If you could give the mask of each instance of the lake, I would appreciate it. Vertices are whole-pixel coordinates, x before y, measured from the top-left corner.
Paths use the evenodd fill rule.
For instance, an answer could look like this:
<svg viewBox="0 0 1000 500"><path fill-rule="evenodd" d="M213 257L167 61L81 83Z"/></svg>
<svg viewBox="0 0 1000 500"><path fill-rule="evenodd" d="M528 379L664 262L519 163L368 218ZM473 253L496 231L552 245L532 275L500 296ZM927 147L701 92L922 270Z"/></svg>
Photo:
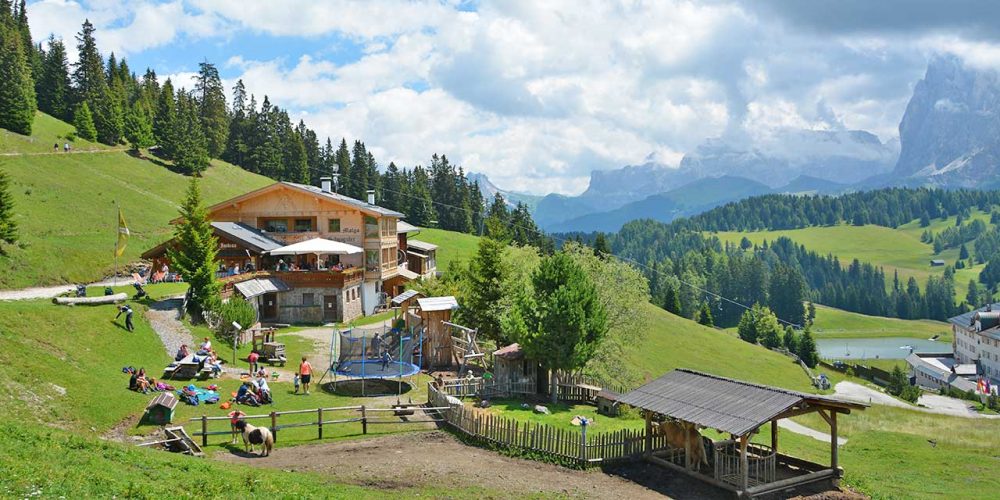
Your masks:
<svg viewBox="0 0 1000 500"><path fill-rule="evenodd" d="M952 353L952 346L950 342L932 341L931 340L899 337L888 337L884 338L827 339L817 339L816 342L820 357L824 359L905 359L911 351L900 347L904 346L912 346L915 352L936 353Z"/></svg>

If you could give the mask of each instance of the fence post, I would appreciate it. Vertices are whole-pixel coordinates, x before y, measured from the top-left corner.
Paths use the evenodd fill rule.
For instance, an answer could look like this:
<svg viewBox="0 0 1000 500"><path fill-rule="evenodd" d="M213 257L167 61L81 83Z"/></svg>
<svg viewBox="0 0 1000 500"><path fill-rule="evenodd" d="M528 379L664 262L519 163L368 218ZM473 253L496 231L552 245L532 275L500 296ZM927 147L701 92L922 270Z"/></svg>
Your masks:
<svg viewBox="0 0 1000 500"><path fill-rule="evenodd" d="M277 441L277 427L276 423L277 417L277 413L273 411L270 413L271 421L271 431L275 444Z"/></svg>
<svg viewBox="0 0 1000 500"><path fill-rule="evenodd" d="M361 416L363 434L367 434L367 426L366 409L364 405L361 406L361 410L362 418Z"/></svg>
<svg viewBox="0 0 1000 500"><path fill-rule="evenodd" d="M579 454L581 463L586 465L587 461L587 447L586 430L587 426L585 424L581 426L581 437L580 452Z"/></svg>
<svg viewBox="0 0 1000 500"><path fill-rule="evenodd" d="M322 407L317 409L317 415L318 439L322 440L323 436L323 411Z"/></svg>
<svg viewBox="0 0 1000 500"><path fill-rule="evenodd" d="M207 446L207 435L208 437L207 430L207 415L202 415L202 445L203 447Z"/></svg>

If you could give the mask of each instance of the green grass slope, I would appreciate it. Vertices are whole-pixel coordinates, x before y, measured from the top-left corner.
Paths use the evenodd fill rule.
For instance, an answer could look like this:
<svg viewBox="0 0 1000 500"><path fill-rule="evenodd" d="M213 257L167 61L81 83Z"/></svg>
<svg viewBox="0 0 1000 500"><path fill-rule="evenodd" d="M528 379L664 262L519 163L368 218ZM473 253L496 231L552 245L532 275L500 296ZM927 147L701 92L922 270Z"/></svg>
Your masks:
<svg viewBox="0 0 1000 500"><path fill-rule="evenodd" d="M939 334L941 342L951 342L951 328L947 323L930 320L907 320L864 315L825 306L816 305L816 316L812 330L813 334L818 338L848 338L905 337L927 339Z"/></svg>
<svg viewBox="0 0 1000 500"><path fill-rule="evenodd" d="M0 258L0 288L16 288L97 280L113 272L117 220L116 203L121 206L133 236L120 262L134 261L145 250L169 238L171 230L167 222L176 217L178 207L190 179L173 172L158 162L134 157L122 150L98 153L0 156L0 165L10 176L21 240L18 246L7 246L9 256ZM202 182L203 195L207 203L214 203L269 184L273 181L220 161L213 161ZM51 149L51 134L60 134L60 127L70 127L45 115L39 115L37 134L48 135L45 140ZM14 134L6 133L0 152L23 152L31 149L9 137Z"/></svg>
<svg viewBox="0 0 1000 500"><path fill-rule="evenodd" d="M447 271L452 262L460 263L467 262L474 256L477 250L479 238L477 236L439 229L422 228L418 234L409 236L412 238L434 244L440 247L437 253L437 269L442 272Z"/></svg>
<svg viewBox="0 0 1000 500"><path fill-rule="evenodd" d="M53 152L53 145L58 144L58 153L63 154L64 144L69 143L73 152L105 151L119 148L111 148L102 144L74 137L74 127L42 112L37 112L33 123L32 134L27 136L0 129L0 157L10 156L12 154L36 154Z"/></svg>
<svg viewBox="0 0 1000 500"><path fill-rule="evenodd" d="M789 230L743 232L714 232L721 240L737 243L745 236L756 244L785 236L813 251L822 254L832 254L838 257L842 265L847 265L854 259L883 267L890 281L894 272L898 272L901 280L904 284L909 277L915 277L923 287L929 276L943 274L943 267L932 268L929 264L930 259L942 259L951 265L958 259L958 248L949 249L934 255L933 246L920 241L920 236L925 229L936 233L955 224L955 216L945 220L936 220L927 228L919 228L919 221L914 221L895 229L874 225L858 226L846 225L826 226ZM956 271L956 294L963 299L969 279L976 279L984 266L980 265ZM990 215L976 211L972 217L988 222Z"/></svg>

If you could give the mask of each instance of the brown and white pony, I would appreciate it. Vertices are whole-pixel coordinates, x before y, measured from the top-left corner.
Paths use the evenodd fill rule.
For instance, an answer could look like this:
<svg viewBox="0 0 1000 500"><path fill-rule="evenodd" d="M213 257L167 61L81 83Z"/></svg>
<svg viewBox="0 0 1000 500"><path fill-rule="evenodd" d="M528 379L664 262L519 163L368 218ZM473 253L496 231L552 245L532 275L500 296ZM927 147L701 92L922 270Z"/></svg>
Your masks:
<svg viewBox="0 0 1000 500"><path fill-rule="evenodd" d="M699 469L701 464L709 465L707 458L703 440L695 425L676 421L666 421L659 424L657 429L659 433L665 436L669 445L676 448L684 448L686 456L690 457L690 467L693 471Z"/></svg>
<svg viewBox="0 0 1000 500"><path fill-rule="evenodd" d="M241 432L246 451L252 454L254 445L260 445L261 449L260 456L265 457L269 455L273 447L274 439L269 429L265 427L256 427L247 423L246 421L240 420L235 425L237 429Z"/></svg>

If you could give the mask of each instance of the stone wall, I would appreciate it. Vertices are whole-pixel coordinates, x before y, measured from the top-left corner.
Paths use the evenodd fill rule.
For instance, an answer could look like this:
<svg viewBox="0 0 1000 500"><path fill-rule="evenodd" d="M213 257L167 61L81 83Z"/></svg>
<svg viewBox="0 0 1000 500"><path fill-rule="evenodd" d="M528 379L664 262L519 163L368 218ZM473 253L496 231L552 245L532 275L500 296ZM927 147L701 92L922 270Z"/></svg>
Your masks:
<svg viewBox="0 0 1000 500"><path fill-rule="evenodd" d="M329 295L337 295L338 322L347 322L353 320L363 315L361 300L361 290L359 284L343 290L336 288L296 288L290 291L278 294L278 321L282 323L324 323L324 296ZM312 305L306 305L304 299L303 294L312 294Z"/></svg>

